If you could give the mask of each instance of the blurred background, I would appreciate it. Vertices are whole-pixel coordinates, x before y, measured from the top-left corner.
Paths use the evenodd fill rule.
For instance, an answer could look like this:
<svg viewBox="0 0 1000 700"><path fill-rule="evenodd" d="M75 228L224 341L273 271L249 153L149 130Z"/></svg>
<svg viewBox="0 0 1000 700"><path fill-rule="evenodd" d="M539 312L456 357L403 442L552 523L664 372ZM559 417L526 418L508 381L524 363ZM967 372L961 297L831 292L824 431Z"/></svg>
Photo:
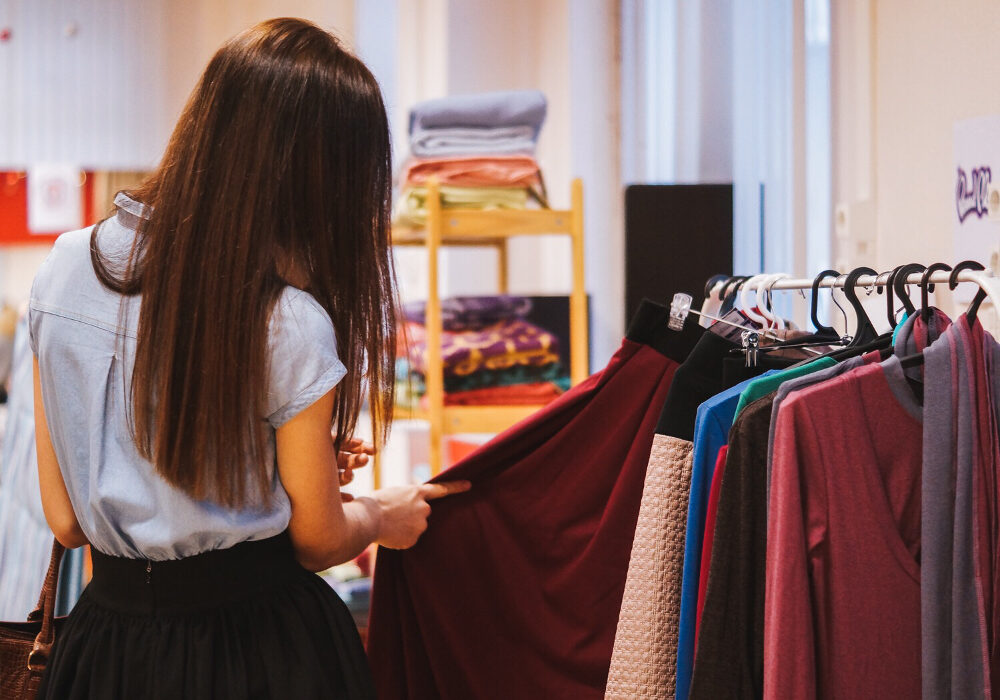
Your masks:
<svg viewBox="0 0 1000 700"><path fill-rule="evenodd" d="M506 90L539 90L548 108L533 156L544 176L548 207L570 212L572 180L582 180L582 289L588 301L584 339L587 370L601 369L617 348L636 300L646 295L664 303L675 290L699 297L710 273L782 272L807 278L826 268L888 270L901 263L977 259L996 269L1000 228L987 209L993 169L1000 168L1000 91L991 90L1000 69L1000 13L990 0L700 0L0 0L0 306L0 335L11 341L35 272L58 233L92 224L109 213L114 194L135 184L156 165L179 112L210 56L226 39L268 17L302 16L335 33L369 65L381 84L392 124L396 167L409 157L408 116L414 105L433 98ZM500 268L490 248L451 247L441 252L438 285L442 298L488 295L500 288L515 296L565 299L575 285L570 236L512 238ZM380 483L426 479L432 471L426 420L400 420L382 457ZM406 303L426 300L429 281L426 251L418 245L396 251L401 294ZM570 336L565 305L538 322L561 342L560 360L568 371ZM775 304L805 326L806 299L788 293ZM458 440L474 447L493 431L474 431ZM370 489L376 478L366 469L355 490ZM951 311L951 299L939 291L938 305ZM988 304L980 318L996 325ZM467 447L443 455L446 465Z"/></svg>

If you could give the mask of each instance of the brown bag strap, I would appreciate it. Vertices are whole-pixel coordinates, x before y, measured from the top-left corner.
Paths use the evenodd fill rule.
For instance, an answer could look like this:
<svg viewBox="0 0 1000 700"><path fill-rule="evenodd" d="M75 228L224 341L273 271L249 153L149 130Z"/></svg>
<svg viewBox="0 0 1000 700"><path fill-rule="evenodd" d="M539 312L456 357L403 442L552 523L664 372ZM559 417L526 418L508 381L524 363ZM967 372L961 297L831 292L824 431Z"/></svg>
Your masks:
<svg viewBox="0 0 1000 700"><path fill-rule="evenodd" d="M33 648L28 659L28 669L33 672L41 672L46 666L54 641L54 620L60 564L64 553L64 548L57 540L53 539L53 546L48 570L46 574L37 607L29 616L28 620L37 620L41 618L41 628L35 640Z"/></svg>

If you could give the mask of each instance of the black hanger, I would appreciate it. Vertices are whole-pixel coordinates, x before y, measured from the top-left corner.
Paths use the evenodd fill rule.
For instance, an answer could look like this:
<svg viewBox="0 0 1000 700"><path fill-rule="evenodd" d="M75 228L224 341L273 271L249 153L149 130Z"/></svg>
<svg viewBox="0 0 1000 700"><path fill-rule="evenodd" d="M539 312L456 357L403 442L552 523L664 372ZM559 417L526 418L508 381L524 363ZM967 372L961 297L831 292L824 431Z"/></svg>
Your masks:
<svg viewBox="0 0 1000 700"><path fill-rule="evenodd" d="M722 305L719 311L720 317L725 315L734 308L738 291L745 281L749 279L749 276L738 276L732 278L724 287L720 293L720 297L723 301Z"/></svg>
<svg viewBox="0 0 1000 700"><path fill-rule="evenodd" d="M983 265L975 261L967 260L957 264L952 271L949 280L949 289L954 290L959 283L957 279L959 273L966 270L981 271L985 269ZM980 287L975 297L966 314L970 326L976 319L978 312L980 306L987 296L987 292Z"/></svg>
<svg viewBox="0 0 1000 700"><path fill-rule="evenodd" d="M867 267L858 267L848 274L843 287L845 295L853 308L857 318L857 328L849 347L855 347L873 341L878 335L859 298L855 286L861 276L874 276L878 274L875 270Z"/></svg>
<svg viewBox="0 0 1000 700"><path fill-rule="evenodd" d="M812 286L812 292L810 312L811 321L816 329L817 334L831 335L837 338L837 332L833 327L827 326L821 323L818 318L818 295L820 283L827 277L839 277L840 273L832 268L821 272L815 277Z"/></svg>
<svg viewBox="0 0 1000 700"><path fill-rule="evenodd" d="M916 307L910 299L905 289L906 281L910 274L917 272L924 272L926 268L922 264L916 263L910 263L897 269L893 276L892 285L895 294L903 304L908 316L912 316L916 311Z"/></svg>
<svg viewBox="0 0 1000 700"><path fill-rule="evenodd" d="M706 299L710 297L712 289L721 282L722 282L731 278L727 275L723 274L717 274L710 277L706 283L704 291L704 296Z"/></svg>
<svg viewBox="0 0 1000 700"><path fill-rule="evenodd" d="M887 305L887 317L890 329L894 329L896 325L896 316L894 303L893 282L897 272L905 266L901 265L894 268L891 272L881 274L887 275L885 286L886 299ZM882 289L878 288L878 293L882 294Z"/></svg>
<svg viewBox="0 0 1000 700"><path fill-rule="evenodd" d="M740 281L746 278L739 276L730 276L721 287L718 294L718 298L721 302L726 298L730 291L731 287Z"/></svg>
<svg viewBox="0 0 1000 700"><path fill-rule="evenodd" d="M959 283L957 277L962 271L969 270L973 270L980 271L985 269L979 262L968 260L959 263L953 268L949 277L949 289L954 290ZM985 291L980 288L968 312L967 317L971 325L975 320L979 306L986 297ZM922 365L924 362L924 357L923 353L916 353L901 359L901 366L906 369Z"/></svg>
<svg viewBox="0 0 1000 700"><path fill-rule="evenodd" d="M925 270L920 282L921 296L921 314L922 318L925 323L931 318L931 308L929 302L929 293L934 291L934 285L930 282L930 278L936 271L948 271L952 269L950 265L936 261Z"/></svg>

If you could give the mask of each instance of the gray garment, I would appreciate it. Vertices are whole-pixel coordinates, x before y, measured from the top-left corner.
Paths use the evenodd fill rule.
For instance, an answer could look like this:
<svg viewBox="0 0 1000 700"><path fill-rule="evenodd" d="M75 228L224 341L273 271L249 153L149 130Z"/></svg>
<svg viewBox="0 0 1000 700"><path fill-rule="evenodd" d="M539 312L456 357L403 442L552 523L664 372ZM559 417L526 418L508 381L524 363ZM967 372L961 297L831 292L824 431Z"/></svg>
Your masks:
<svg viewBox="0 0 1000 700"><path fill-rule="evenodd" d="M177 559L279 534L289 525L291 506L278 477L273 471L272 503L268 508L258 503L237 510L194 499L159 476L151 463L139 456L128 425L126 405L130 390L140 297L124 298L101 285L92 268L89 249L92 227L61 235L37 275L32 288L29 316L32 349L39 360L42 391L48 427L71 502L82 529L92 545L105 554L155 560ZM262 420L268 420L268 451L265 462L274 470L274 430L328 392L347 372L337 355L333 326L326 311L306 292L286 286L276 304L269 325L269 381ZM143 206L120 195L116 200L119 212L101 226L97 243L107 255L126 256L134 238L134 224L146 213ZM119 311L123 302L125 313L121 327Z"/></svg>
<svg viewBox="0 0 1000 700"><path fill-rule="evenodd" d="M770 494L771 486L772 468L774 456L774 445L776 420L781 403L793 392L831 379L864 364L862 357L852 357L831 367L826 368L813 373L783 382L776 391L772 406L772 418L769 429L767 463L767 493Z"/></svg>
<svg viewBox="0 0 1000 700"><path fill-rule="evenodd" d="M973 447L976 416L975 393L970 386L970 353L975 352L963 324L957 323L924 352L924 379L927 415L923 430L921 604L922 662L922 696L929 700L984 698L987 670L984 663L984 639L975 580L976 574L974 538L973 471Z"/></svg>
<svg viewBox="0 0 1000 700"><path fill-rule="evenodd" d="M465 155L514 154L533 154L540 129L545 119L547 106L544 94L535 90L494 92L434 99L419 103L411 109L409 121L410 148L414 156L425 158Z"/></svg>

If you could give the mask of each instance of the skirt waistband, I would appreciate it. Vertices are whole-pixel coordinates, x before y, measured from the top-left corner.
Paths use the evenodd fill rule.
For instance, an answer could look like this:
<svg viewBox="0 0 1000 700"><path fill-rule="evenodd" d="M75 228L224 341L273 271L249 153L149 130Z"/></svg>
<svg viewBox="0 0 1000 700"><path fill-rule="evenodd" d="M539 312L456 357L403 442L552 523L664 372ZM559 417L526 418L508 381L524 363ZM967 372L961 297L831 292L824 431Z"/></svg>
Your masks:
<svg viewBox="0 0 1000 700"><path fill-rule="evenodd" d="M179 560L155 561L110 556L92 549L93 576L85 592L92 601L114 610L136 614L159 612L181 613L219 606L264 593L276 586L309 574L295 559L290 538L286 532L264 540L244 542L227 549L210 551Z"/></svg>

